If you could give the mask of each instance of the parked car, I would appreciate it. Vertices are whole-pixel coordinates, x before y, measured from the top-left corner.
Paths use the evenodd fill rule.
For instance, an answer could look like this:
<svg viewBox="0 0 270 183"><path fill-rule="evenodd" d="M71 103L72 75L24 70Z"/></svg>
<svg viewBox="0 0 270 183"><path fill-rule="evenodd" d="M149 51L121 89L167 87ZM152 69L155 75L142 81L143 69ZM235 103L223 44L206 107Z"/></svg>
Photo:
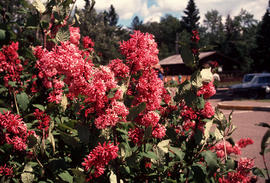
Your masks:
<svg viewBox="0 0 270 183"><path fill-rule="evenodd" d="M243 76L242 83L250 82L253 78L255 75L266 74L264 73L248 73L250 74L246 74Z"/></svg>
<svg viewBox="0 0 270 183"><path fill-rule="evenodd" d="M270 84L270 73L255 73L253 74L247 75L246 78L244 76L243 81L247 81L248 82L244 82L240 84L232 85L230 88L230 92L231 94L241 96L241 97L258 98L266 97L267 94L268 96ZM250 77L252 78L249 82L248 80L250 79Z"/></svg>

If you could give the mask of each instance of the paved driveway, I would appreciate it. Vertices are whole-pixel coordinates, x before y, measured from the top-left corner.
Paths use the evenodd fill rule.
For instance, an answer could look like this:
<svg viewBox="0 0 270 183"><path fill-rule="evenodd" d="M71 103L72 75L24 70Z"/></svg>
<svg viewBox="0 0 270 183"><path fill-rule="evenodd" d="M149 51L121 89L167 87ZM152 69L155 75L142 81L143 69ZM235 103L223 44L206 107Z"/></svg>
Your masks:
<svg viewBox="0 0 270 183"><path fill-rule="evenodd" d="M236 131L233 133L233 137L237 142L241 138L246 138L248 137L254 140L254 144L248 146L242 150L242 155L240 156L254 158L255 160L255 166L261 168L265 167L262 158L263 157L259 154L260 150L260 146L262 138L267 129L256 125L260 122L270 123L270 111L263 111L243 110L234 110L232 121L237 127ZM242 104L253 106L251 105L258 106L270 106L270 102L259 103L256 101L249 100L233 101L225 96L226 100L223 100L221 93L217 93L217 96L213 99L209 99L213 106L217 106L218 103L223 103L224 102L232 104L236 106ZM270 169L270 152L266 156L266 160L268 168ZM231 110L226 110L222 109L223 113L227 116L230 114ZM265 181L260 178L258 182L263 183Z"/></svg>

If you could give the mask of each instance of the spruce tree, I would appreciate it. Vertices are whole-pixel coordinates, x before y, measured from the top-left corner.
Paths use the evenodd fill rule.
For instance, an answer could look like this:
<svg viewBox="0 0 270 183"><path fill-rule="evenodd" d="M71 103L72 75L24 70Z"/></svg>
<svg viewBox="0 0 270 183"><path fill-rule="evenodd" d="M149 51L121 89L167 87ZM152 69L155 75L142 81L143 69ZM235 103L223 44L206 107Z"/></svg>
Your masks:
<svg viewBox="0 0 270 183"><path fill-rule="evenodd" d="M116 12L114 7L115 6L111 5L108 13L107 11L104 12L105 16L104 19L107 24L111 26L116 26L118 22L119 16Z"/></svg>
<svg viewBox="0 0 270 183"><path fill-rule="evenodd" d="M184 11L185 16L182 17L182 21L181 22L183 27L187 32L191 33L193 29L194 30L198 30L199 26L199 21L200 17L199 15L199 11L196 7L194 0L189 0L188 4L185 10Z"/></svg>
<svg viewBox="0 0 270 183"><path fill-rule="evenodd" d="M138 16L135 16L132 21L131 23L131 27L129 27L133 30L140 30L143 24L143 23L139 18Z"/></svg>

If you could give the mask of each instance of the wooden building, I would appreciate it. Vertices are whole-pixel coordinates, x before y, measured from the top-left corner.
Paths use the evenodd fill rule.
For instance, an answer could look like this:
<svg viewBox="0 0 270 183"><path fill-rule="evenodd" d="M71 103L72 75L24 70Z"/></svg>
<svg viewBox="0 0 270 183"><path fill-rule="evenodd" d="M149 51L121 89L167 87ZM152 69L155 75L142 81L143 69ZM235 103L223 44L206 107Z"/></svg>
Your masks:
<svg viewBox="0 0 270 183"><path fill-rule="evenodd" d="M188 78L189 78L192 73L191 69L185 65L182 59L180 54L176 54L168 57L164 59L159 62L160 65L164 71L164 77L165 75L164 81L167 82L171 80L173 80L177 82L182 82ZM239 70L239 63L238 63L234 60L222 54L215 51L211 51L207 52L201 52L199 56L199 61L200 65L201 65L215 61L218 63L218 70L219 74L228 75L229 75L236 72L235 71Z"/></svg>

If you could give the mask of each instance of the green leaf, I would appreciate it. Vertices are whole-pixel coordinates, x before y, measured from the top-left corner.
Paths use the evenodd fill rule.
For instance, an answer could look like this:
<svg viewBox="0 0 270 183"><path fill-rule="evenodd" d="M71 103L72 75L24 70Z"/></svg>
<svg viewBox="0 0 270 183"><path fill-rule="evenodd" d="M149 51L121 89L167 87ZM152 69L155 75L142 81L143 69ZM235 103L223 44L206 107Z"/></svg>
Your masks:
<svg viewBox="0 0 270 183"><path fill-rule="evenodd" d="M221 140L223 137L223 136L218 128L215 128L214 134L217 141Z"/></svg>
<svg viewBox="0 0 270 183"><path fill-rule="evenodd" d="M179 156L181 162L182 159L183 161L183 159L185 155L186 154L179 149L181 148L173 147L169 146L169 150L173 152L173 153L177 155L178 158Z"/></svg>
<svg viewBox="0 0 270 183"><path fill-rule="evenodd" d="M118 89L119 88L112 88L108 94L107 96L109 99L114 98L115 94Z"/></svg>
<svg viewBox="0 0 270 183"><path fill-rule="evenodd" d="M182 58L185 65L191 68L194 68L195 64L195 62L191 49L186 45L181 45L181 48L180 53Z"/></svg>
<svg viewBox="0 0 270 183"><path fill-rule="evenodd" d="M21 175L21 179L23 183L31 183L33 182L35 177L33 173L32 174L33 170L33 169L31 165L30 164L26 164L24 168L23 173Z"/></svg>
<svg viewBox="0 0 270 183"><path fill-rule="evenodd" d="M205 140L207 140L210 136L210 132L211 128L213 125L213 120L210 120L206 122L204 134Z"/></svg>
<svg viewBox="0 0 270 183"><path fill-rule="evenodd" d="M69 36L69 31L65 31L62 29L60 29L57 33L55 38L57 42L63 42L69 40L70 34Z"/></svg>
<svg viewBox="0 0 270 183"><path fill-rule="evenodd" d="M261 150L260 154L263 155L265 152L266 147L268 146L269 142L270 138L269 140L270 136L270 129L268 130L267 130L262 139L261 144Z"/></svg>
<svg viewBox="0 0 270 183"><path fill-rule="evenodd" d="M204 109L205 103L205 101L203 97L197 97L195 101L196 103L195 104L198 110L200 110Z"/></svg>
<svg viewBox="0 0 270 183"><path fill-rule="evenodd" d="M32 104L33 107L37 108L42 111L45 111L45 106L44 106L40 104Z"/></svg>
<svg viewBox="0 0 270 183"><path fill-rule="evenodd" d="M127 120L130 121L134 120L140 113L144 111L146 107L146 104L147 103L143 102L141 103L137 106L133 107L129 110L129 115L127 116Z"/></svg>
<svg viewBox="0 0 270 183"><path fill-rule="evenodd" d="M0 90L0 94L1 93L8 91L8 89L4 87L1 86Z"/></svg>
<svg viewBox="0 0 270 183"><path fill-rule="evenodd" d="M164 140L158 143L157 147L162 151L165 153L168 153L168 149L170 141L170 139L166 139L168 140Z"/></svg>
<svg viewBox="0 0 270 183"><path fill-rule="evenodd" d="M49 22L45 21L41 21L41 26L45 29L47 29L49 26Z"/></svg>
<svg viewBox="0 0 270 183"><path fill-rule="evenodd" d="M145 153L144 152L142 153L141 154L142 157L146 157L151 159L158 160L159 159L157 155L153 152L151 151L149 151Z"/></svg>
<svg viewBox="0 0 270 183"><path fill-rule="evenodd" d="M202 81L203 82L209 83L210 82L213 80L213 75L211 69L211 67L203 69L202 69L200 73Z"/></svg>
<svg viewBox="0 0 270 183"><path fill-rule="evenodd" d="M194 136L195 142L196 144L200 144L202 142L203 138L204 135L202 131L198 129L196 129L195 132Z"/></svg>
<svg viewBox="0 0 270 183"><path fill-rule="evenodd" d="M122 157L128 157L132 155L131 149L128 143L124 142L120 143L118 147L119 147L120 151L121 158Z"/></svg>
<svg viewBox="0 0 270 183"><path fill-rule="evenodd" d="M131 95L124 95L124 102L125 106L129 107L130 108L135 97Z"/></svg>
<svg viewBox="0 0 270 183"><path fill-rule="evenodd" d="M24 111L26 111L27 108L29 103L29 99L26 93L24 92L21 93L16 95L17 101L19 105L20 108Z"/></svg>
<svg viewBox="0 0 270 183"><path fill-rule="evenodd" d="M189 91L187 91L183 93L183 97L185 101L187 106L192 108L196 108L197 107L197 103L199 103L198 98L196 94L196 93L191 90Z"/></svg>
<svg viewBox="0 0 270 183"><path fill-rule="evenodd" d="M193 164L191 168L194 174L193 177L196 182L205 182L206 174L207 170L206 172L206 167L200 164Z"/></svg>
<svg viewBox="0 0 270 183"><path fill-rule="evenodd" d="M46 11L46 7L44 5L41 0L35 0L32 4L37 10L40 14L44 13Z"/></svg>
<svg viewBox="0 0 270 183"><path fill-rule="evenodd" d="M54 154L55 152L55 140L53 134L50 132L49 131L48 138L48 139L52 145L53 151Z"/></svg>
<svg viewBox="0 0 270 183"><path fill-rule="evenodd" d="M260 169L256 167L252 168L252 173L257 176L264 178L265 178L265 176L264 172Z"/></svg>
<svg viewBox="0 0 270 183"><path fill-rule="evenodd" d="M2 29L0 29L0 40L4 40L6 36L6 31Z"/></svg>
<svg viewBox="0 0 270 183"><path fill-rule="evenodd" d="M202 76L200 71L196 71L193 75L192 73L191 79L191 83L194 87L199 88L203 86L203 81Z"/></svg>
<svg viewBox="0 0 270 183"><path fill-rule="evenodd" d="M236 165L236 164L234 160L230 158L228 158L225 163L226 165L227 170L231 169L234 170Z"/></svg>
<svg viewBox="0 0 270 183"><path fill-rule="evenodd" d="M208 167L211 172L214 172L218 167L217 158L216 153L215 153L211 151L204 151L200 154L204 157L205 162L206 162Z"/></svg>
<svg viewBox="0 0 270 183"><path fill-rule="evenodd" d="M9 111L7 108L4 108L0 107L0 113L4 114L2 113Z"/></svg>
<svg viewBox="0 0 270 183"><path fill-rule="evenodd" d="M126 135L128 135L128 131L125 130L120 128L116 128L117 131L122 133Z"/></svg>
<svg viewBox="0 0 270 183"><path fill-rule="evenodd" d="M58 122L59 124L58 124L59 128L64 129L64 130L68 130L73 132L76 132L76 130L71 127L70 127L67 125L60 122L59 122L60 121L59 118L55 118L57 122ZM59 120L59 121L58 120Z"/></svg>
<svg viewBox="0 0 270 183"><path fill-rule="evenodd" d="M28 29L29 27L32 28L36 28L39 24L39 19L38 14L34 14L36 15L32 15L27 18L27 22L26 25Z"/></svg>
<svg viewBox="0 0 270 183"><path fill-rule="evenodd" d="M60 132L61 139L68 145L74 149L79 148L81 146L78 139L74 137L69 135L62 132Z"/></svg>
<svg viewBox="0 0 270 183"><path fill-rule="evenodd" d="M214 117L214 123L217 124L218 129L222 132L225 130L227 122L225 115L217 108L216 109Z"/></svg>
<svg viewBox="0 0 270 183"><path fill-rule="evenodd" d="M64 181L71 183L73 183L73 178L68 171L63 171L65 172L60 173L58 176Z"/></svg>
<svg viewBox="0 0 270 183"><path fill-rule="evenodd" d="M82 124L81 124L77 126L78 134L79 138L82 143L87 144L89 143L90 132L88 126L86 126Z"/></svg>
<svg viewBox="0 0 270 183"><path fill-rule="evenodd" d="M10 81L9 80L8 85L12 87L16 87L17 85L15 81Z"/></svg>
<svg viewBox="0 0 270 183"><path fill-rule="evenodd" d="M183 99L183 95L188 89L188 92L191 88L191 82L189 80L185 80L184 82L180 84L178 88L178 92L176 94L174 98L175 102L178 102Z"/></svg>
<svg viewBox="0 0 270 183"><path fill-rule="evenodd" d="M37 143L37 138L33 135L31 135L27 137L27 142L28 148L33 148Z"/></svg>
<svg viewBox="0 0 270 183"><path fill-rule="evenodd" d="M74 175L74 182L77 183L85 183L86 177L82 169L81 171L78 169L71 169L71 170Z"/></svg>
<svg viewBox="0 0 270 183"><path fill-rule="evenodd" d="M177 135L177 133L176 133L174 128L168 127L170 128L167 128L166 132L166 136L168 136L168 138L172 140L173 144L174 142L178 142Z"/></svg>
<svg viewBox="0 0 270 183"><path fill-rule="evenodd" d="M111 183L117 183L117 177L112 170L110 173L110 178L109 176L110 182Z"/></svg>
<svg viewBox="0 0 270 183"><path fill-rule="evenodd" d="M148 126L145 131L144 134L144 139L147 139L151 137L152 135L152 126Z"/></svg>

